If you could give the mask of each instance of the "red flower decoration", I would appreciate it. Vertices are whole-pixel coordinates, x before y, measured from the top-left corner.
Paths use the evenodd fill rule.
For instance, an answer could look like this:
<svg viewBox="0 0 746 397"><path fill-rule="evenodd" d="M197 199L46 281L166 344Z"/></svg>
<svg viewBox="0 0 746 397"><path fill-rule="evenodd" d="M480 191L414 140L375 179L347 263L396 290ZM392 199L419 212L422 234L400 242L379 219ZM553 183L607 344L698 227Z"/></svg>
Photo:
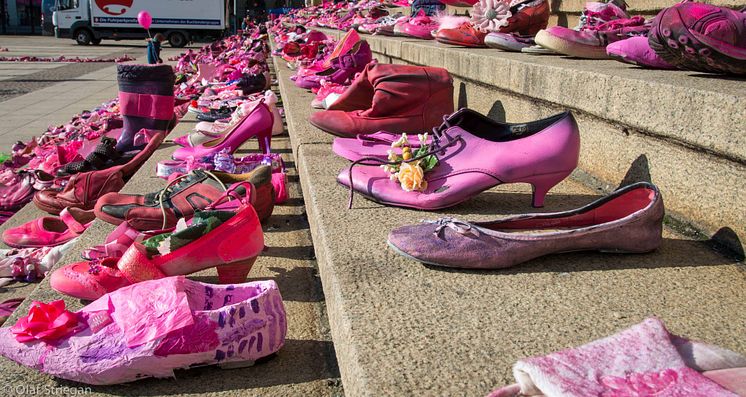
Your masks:
<svg viewBox="0 0 746 397"><path fill-rule="evenodd" d="M33 302L28 316L20 318L15 325L11 328L11 332L15 335L18 342L24 343L38 340L46 342L52 342L62 338L74 332L79 322L76 315L65 309L65 303L62 299L47 304L40 302Z"/></svg>

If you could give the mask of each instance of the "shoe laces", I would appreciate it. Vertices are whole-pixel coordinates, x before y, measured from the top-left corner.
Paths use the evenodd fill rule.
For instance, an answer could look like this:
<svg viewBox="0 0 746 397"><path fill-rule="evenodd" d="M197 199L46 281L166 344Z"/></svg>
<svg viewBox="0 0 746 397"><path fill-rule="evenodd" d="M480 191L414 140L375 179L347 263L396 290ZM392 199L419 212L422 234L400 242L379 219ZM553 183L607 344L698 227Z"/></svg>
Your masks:
<svg viewBox="0 0 746 397"><path fill-rule="evenodd" d="M162 215L163 220L161 229L165 229L167 222L167 214L165 204L166 196L172 193L172 192L181 188L187 183L191 183L193 179L197 174L193 172L180 176L171 181L167 186L158 193L157 199ZM228 190L224 183L216 176L211 172L207 170L200 170L205 174L218 182L221 187L224 191Z"/></svg>
<svg viewBox="0 0 746 397"><path fill-rule="evenodd" d="M384 160L378 157L374 157L370 156L361 158L353 162L348 169L349 189L349 194L348 209L352 209L353 200L354 196L353 169L356 165L372 166L393 165L416 162L428 156L442 154L445 149L462 140L461 134L454 137L452 137L445 133L446 130L453 126L452 119L456 113L443 116L443 121L441 125L433 128L432 133L433 140L429 150L425 153L412 158L408 160L398 161L392 161Z"/></svg>

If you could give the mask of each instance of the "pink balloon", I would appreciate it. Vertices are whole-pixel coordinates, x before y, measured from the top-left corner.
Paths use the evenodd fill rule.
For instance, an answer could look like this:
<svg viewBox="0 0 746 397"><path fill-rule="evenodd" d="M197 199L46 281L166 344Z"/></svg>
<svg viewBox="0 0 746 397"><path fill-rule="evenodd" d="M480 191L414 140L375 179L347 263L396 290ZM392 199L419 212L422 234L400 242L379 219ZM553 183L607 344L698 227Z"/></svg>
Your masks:
<svg viewBox="0 0 746 397"><path fill-rule="evenodd" d="M138 13L138 17L137 18L139 23L144 29L148 30L150 28L152 21L152 17L151 15L148 11L144 10Z"/></svg>

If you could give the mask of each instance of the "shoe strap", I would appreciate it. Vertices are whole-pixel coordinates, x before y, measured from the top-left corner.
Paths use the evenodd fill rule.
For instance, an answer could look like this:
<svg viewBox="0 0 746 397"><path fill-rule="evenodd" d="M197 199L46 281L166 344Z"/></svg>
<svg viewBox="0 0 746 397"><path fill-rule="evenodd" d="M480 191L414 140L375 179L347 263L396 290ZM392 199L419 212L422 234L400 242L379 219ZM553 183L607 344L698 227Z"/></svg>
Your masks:
<svg viewBox="0 0 746 397"><path fill-rule="evenodd" d="M60 219L67 225L68 229L78 235L83 233L87 229L86 225L83 225L72 216L69 211L68 208L64 208L60 213Z"/></svg>

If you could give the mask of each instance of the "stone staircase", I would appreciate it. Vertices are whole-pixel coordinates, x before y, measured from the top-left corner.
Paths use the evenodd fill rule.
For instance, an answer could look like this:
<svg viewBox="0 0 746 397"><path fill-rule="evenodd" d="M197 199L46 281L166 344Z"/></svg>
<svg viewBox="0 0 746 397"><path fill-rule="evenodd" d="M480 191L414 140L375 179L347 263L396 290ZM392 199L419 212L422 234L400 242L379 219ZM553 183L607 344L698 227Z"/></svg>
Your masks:
<svg viewBox="0 0 746 397"><path fill-rule="evenodd" d="M592 61L508 53L485 49L462 49L420 40L365 35L379 62L445 67L454 75L457 107L470 107L500 121L531 121L569 108L576 114L583 137L579 170L549 193L545 210L556 211L579 207L625 183L649 180L661 187L668 211L664 241L659 251L644 255L615 255L595 253L570 253L545 257L505 271L457 271L427 266L398 256L386 246L386 236L393 227L443 216L482 221L506 214L532 212L529 186L517 185L500 186L448 211L428 213L383 206L357 197L351 210L346 209L348 192L336 182L336 174L349 163L331 152L332 136L308 124L313 95L295 86L282 58L274 58L292 145L305 198L335 349L346 394L355 396L452 395L480 396L512 380L511 365L519 358L558 350L600 338L654 315L662 318L672 331L746 353L746 310L742 303L746 295L742 242L746 236L742 192L746 184L746 81L689 72L650 71L611 61ZM323 30L336 38L344 32Z"/></svg>

